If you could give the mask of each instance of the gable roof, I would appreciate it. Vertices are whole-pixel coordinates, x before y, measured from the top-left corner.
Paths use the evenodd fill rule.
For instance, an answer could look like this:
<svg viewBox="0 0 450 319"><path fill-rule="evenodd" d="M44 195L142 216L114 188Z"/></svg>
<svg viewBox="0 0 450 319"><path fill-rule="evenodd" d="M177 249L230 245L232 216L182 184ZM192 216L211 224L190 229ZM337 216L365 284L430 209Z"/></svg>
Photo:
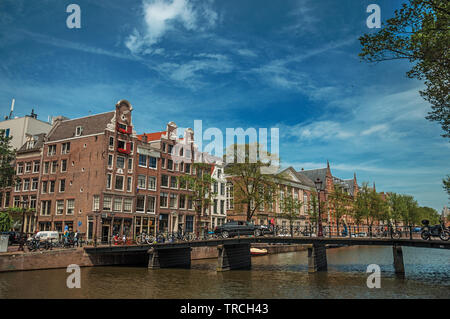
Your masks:
<svg viewBox="0 0 450 319"><path fill-rule="evenodd" d="M48 135L48 141L55 141L75 137L75 132L77 127L81 126L83 130L81 137L82 136L97 134L104 132L107 126L111 121L115 115L115 111L111 111L109 112L103 113L80 118L58 121L51 130Z"/></svg>
<svg viewBox="0 0 450 319"><path fill-rule="evenodd" d="M314 181L318 178L322 181L321 190L325 190L326 186L326 184L327 168L320 168L322 169L317 169L307 170L297 171L297 175L299 176L303 176L311 181L311 182L314 188L315 186Z"/></svg>
<svg viewBox="0 0 450 319"><path fill-rule="evenodd" d="M27 147L28 141L17 150L17 155L22 154L39 151L42 147L44 143L45 133L41 133L33 136L33 138L35 142L33 147L29 149Z"/></svg>
<svg viewBox="0 0 450 319"><path fill-rule="evenodd" d="M148 133L137 135L138 139L142 141L142 140L145 134L146 138L147 136L147 141L153 141L160 140L162 136L163 135L167 133L166 131L162 131L160 132Z"/></svg>
<svg viewBox="0 0 450 319"><path fill-rule="evenodd" d="M315 188L315 186L313 182L307 177L296 172L294 168L293 167L289 167L285 169L278 172L277 175L279 175L284 173L288 173L290 175L287 177L291 177L291 180L295 182L299 183L305 186Z"/></svg>

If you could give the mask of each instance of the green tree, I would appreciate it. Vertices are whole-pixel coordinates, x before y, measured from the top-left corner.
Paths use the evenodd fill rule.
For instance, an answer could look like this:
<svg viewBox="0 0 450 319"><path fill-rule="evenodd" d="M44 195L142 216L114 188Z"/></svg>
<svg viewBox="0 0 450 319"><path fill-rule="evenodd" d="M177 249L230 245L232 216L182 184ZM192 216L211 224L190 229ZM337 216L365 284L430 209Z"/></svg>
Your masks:
<svg viewBox="0 0 450 319"><path fill-rule="evenodd" d="M11 230L13 222L13 219L8 212L0 212L0 231L4 232L7 231Z"/></svg>
<svg viewBox="0 0 450 319"><path fill-rule="evenodd" d="M311 193L308 207L306 213L307 213L309 217L309 221L311 222L313 228L315 229L318 221L318 194L314 189Z"/></svg>
<svg viewBox="0 0 450 319"><path fill-rule="evenodd" d="M350 212L350 206L352 203L348 194L347 194L342 186L338 184L334 184L333 192L330 193L328 197L330 205L336 219L337 231L338 235L340 232L340 224L342 217Z"/></svg>
<svg viewBox="0 0 450 319"><path fill-rule="evenodd" d="M212 168L210 164L204 163L193 163L193 169L195 169L195 175L183 175L179 176L180 187L183 188L186 184L190 192L187 198L194 202L197 211L196 226L196 230L199 234L201 226L201 220L203 216L206 216L206 211L211 205L213 201L217 194L212 191L212 185L217 181L211 176L212 172Z"/></svg>
<svg viewBox="0 0 450 319"><path fill-rule="evenodd" d="M263 169L271 167L272 160L267 160L259 155L259 144L248 144L242 145L234 144L229 147L227 154L235 154L233 159L225 157L226 164L225 173L232 178L234 189L234 199L235 209L245 209L247 221L251 221L256 211L259 207L273 203L275 200L277 192L277 184L274 174L266 174ZM239 154L240 147L243 151L242 154ZM275 156L268 154L273 158Z"/></svg>
<svg viewBox="0 0 450 319"><path fill-rule="evenodd" d="M446 191L449 196L450 199L450 175L446 175L448 176L444 179L443 180L443 187L445 191Z"/></svg>
<svg viewBox="0 0 450 319"><path fill-rule="evenodd" d="M434 209L429 207L418 207L418 219L416 224L418 224L423 220L425 219L430 221L430 224L439 224L440 216L438 212Z"/></svg>
<svg viewBox="0 0 450 319"><path fill-rule="evenodd" d="M431 121L435 121L440 124L444 132L443 137L450 138L450 97L449 93L450 83L450 0L409 0L403 4L399 10L395 10L393 18L387 20L377 33L366 34L359 39L362 46L362 51L359 55L361 59L370 62L377 62L389 60L407 60L413 64L411 70L407 72L407 77L424 80L425 89L419 92L423 98L431 104L431 111L426 118Z"/></svg>
<svg viewBox="0 0 450 319"><path fill-rule="evenodd" d="M0 189L6 187L13 185L15 181L15 171L13 165L15 158L15 151L12 147L10 143L12 137L6 137L5 130L0 130Z"/></svg>
<svg viewBox="0 0 450 319"><path fill-rule="evenodd" d="M298 220L300 215L300 210L303 204L303 202L297 199L292 196L292 188L288 186L287 190L287 194L280 200L280 206L281 212L280 217L287 219L288 219L289 223L291 237L293 237L293 225L294 221Z"/></svg>

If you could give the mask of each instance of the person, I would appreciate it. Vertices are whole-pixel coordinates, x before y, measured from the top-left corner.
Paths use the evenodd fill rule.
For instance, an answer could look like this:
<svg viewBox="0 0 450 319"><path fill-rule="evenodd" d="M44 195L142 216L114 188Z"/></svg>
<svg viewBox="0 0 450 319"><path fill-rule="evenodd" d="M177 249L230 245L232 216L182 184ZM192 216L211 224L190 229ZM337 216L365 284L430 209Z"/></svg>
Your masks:
<svg viewBox="0 0 450 319"><path fill-rule="evenodd" d="M79 246L79 237L80 235L78 229L77 229L74 235L74 243L78 248Z"/></svg>
<svg viewBox="0 0 450 319"><path fill-rule="evenodd" d="M68 244L68 240L69 234L68 226L66 225L64 229L63 238L64 236L64 244L66 245Z"/></svg>

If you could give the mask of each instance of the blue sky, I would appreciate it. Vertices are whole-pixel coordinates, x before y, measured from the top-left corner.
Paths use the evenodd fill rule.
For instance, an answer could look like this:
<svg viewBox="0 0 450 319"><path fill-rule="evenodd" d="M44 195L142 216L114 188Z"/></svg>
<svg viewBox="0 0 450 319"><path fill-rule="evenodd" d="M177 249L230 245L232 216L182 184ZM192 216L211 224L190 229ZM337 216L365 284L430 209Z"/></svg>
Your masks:
<svg viewBox="0 0 450 319"><path fill-rule="evenodd" d="M366 7L374 2L380 6L383 20L389 18L402 1L389 0L257 1L129 0L80 0L62 1L0 0L0 105L2 114L8 114L12 97L16 99L16 115L28 114L32 107L44 121L48 116L63 115L72 118L111 110L119 99L128 99L134 107L134 124L139 133L162 130L170 120L182 127L193 127L194 119L203 120L203 128L264 128L278 127L280 131L280 155L283 166L308 169L323 167L329 159L333 175L351 179L355 171L359 182L375 182L378 190L411 194L423 205L441 210L449 201L442 188L441 179L450 172L450 143L442 138L439 126L424 119L430 106L417 94L424 84L404 76L410 66L405 62L363 63L357 56L360 50L358 37L365 33L375 31L366 27ZM66 24L66 7L73 2L81 7L81 29L67 29Z"/></svg>

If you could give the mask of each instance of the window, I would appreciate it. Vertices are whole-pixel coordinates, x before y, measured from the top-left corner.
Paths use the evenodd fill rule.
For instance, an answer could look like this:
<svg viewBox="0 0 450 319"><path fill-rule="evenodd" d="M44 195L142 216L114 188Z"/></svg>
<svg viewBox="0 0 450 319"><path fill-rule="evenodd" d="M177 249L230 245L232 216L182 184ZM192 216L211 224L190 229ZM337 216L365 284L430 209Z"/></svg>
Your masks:
<svg viewBox="0 0 450 319"><path fill-rule="evenodd" d="M173 188L177 188L178 185L177 178L176 176L171 176L170 181L170 187Z"/></svg>
<svg viewBox="0 0 450 319"><path fill-rule="evenodd" d="M42 184L42 193L47 193L48 187L48 181L43 181Z"/></svg>
<svg viewBox="0 0 450 319"><path fill-rule="evenodd" d="M21 190L22 184L22 180L18 180L17 182L16 180L15 188L15 192L20 192Z"/></svg>
<svg viewBox="0 0 450 319"><path fill-rule="evenodd" d="M64 192L65 190L65 179L61 179L63 180L60 180L59 191L60 192Z"/></svg>
<svg viewBox="0 0 450 319"><path fill-rule="evenodd" d="M186 216L185 221L186 219L186 223L185 227L186 227L185 231L189 233L189 232L193 232L194 216Z"/></svg>
<svg viewBox="0 0 450 319"><path fill-rule="evenodd" d="M161 175L161 186L164 187L168 187L168 183L169 177L166 175Z"/></svg>
<svg viewBox="0 0 450 319"><path fill-rule="evenodd" d="M168 195L169 194L161 192L163 193L160 193L160 207L167 207L168 203Z"/></svg>
<svg viewBox="0 0 450 319"><path fill-rule="evenodd" d="M13 206L16 207L20 207L20 196L16 196L15 195L14 200Z"/></svg>
<svg viewBox="0 0 450 319"><path fill-rule="evenodd" d="M62 215L64 212L64 200L57 200L56 203L56 215Z"/></svg>
<svg viewBox="0 0 450 319"><path fill-rule="evenodd" d="M173 146L174 145L169 144L168 147L168 153L171 154L172 154Z"/></svg>
<svg viewBox="0 0 450 319"><path fill-rule="evenodd" d="M24 170L24 166L23 163L19 163L17 166L17 174L23 174Z"/></svg>
<svg viewBox="0 0 450 319"><path fill-rule="evenodd" d="M73 215L74 211L74 204L75 200L73 199L68 199L66 203L67 206L66 210L66 214L69 215Z"/></svg>
<svg viewBox="0 0 450 319"><path fill-rule="evenodd" d="M77 136L81 136L83 129L81 126L77 126L76 129L75 135Z"/></svg>
<svg viewBox="0 0 450 319"><path fill-rule="evenodd" d="M125 141L118 140L118 148L122 149L126 149L126 146Z"/></svg>
<svg viewBox="0 0 450 319"><path fill-rule="evenodd" d="M134 159L130 158L128 160L128 171L132 171L133 169L133 160Z"/></svg>
<svg viewBox="0 0 450 319"><path fill-rule="evenodd" d="M115 190L123 190L124 184L124 176L117 175L115 179Z"/></svg>
<svg viewBox="0 0 450 319"><path fill-rule="evenodd" d="M139 195L137 196L136 205L136 211L139 212L144 212L145 206L145 196L141 195Z"/></svg>
<svg viewBox="0 0 450 319"><path fill-rule="evenodd" d="M49 164L50 164L49 162L45 162L44 165L44 172L42 173L47 174L49 173Z"/></svg>
<svg viewBox="0 0 450 319"><path fill-rule="evenodd" d="M139 154L139 164L137 165L144 167L146 167L147 163L147 156L145 155Z"/></svg>
<svg viewBox="0 0 450 319"><path fill-rule="evenodd" d="M304 194L303 196L303 200L304 212L307 212L308 210L308 199L307 194Z"/></svg>
<svg viewBox="0 0 450 319"><path fill-rule="evenodd" d="M214 182L213 187L213 192L217 194L218 192L218 183L216 182Z"/></svg>
<svg viewBox="0 0 450 319"><path fill-rule="evenodd" d="M56 172L56 170L58 163L57 165L57 161L52 161L51 172L53 174L57 173Z"/></svg>
<svg viewBox="0 0 450 319"><path fill-rule="evenodd" d="M181 209L185 209L186 203L186 195L184 194L180 194L179 204L179 208Z"/></svg>
<svg viewBox="0 0 450 319"><path fill-rule="evenodd" d="M32 164L31 162L27 162L26 164L25 162L25 171L26 173L30 173L31 171Z"/></svg>
<svg viewBox="0 0 450 319"><path fill-rule="evenodd" d="M138 188L145 189L146 187L146 176L144 175L138 175Z"/></svg>
<svg viewBox="0 0 450 319"><path fill-rule="evenodd" d="M191 170L191 165L187 163L185 165L185 172L189 174L190 174Z"/></svg>
<svg viewBox="0 0 450 319"><path fill-rule="evenodd" d="M93 211L98 211L100 208L100 196L98 195L94 195L93 198Z"/></svg>
<svg viewBox="0 0 450 319"><path fill-rule="evenodd" d="M114 155L110 154L108 156L108 168L113 168L113 156Z"/></svg>
<svg viewBox="0 0 450 319"><path fill-rule="evenodd" d="M131 192L132 190L132 177L127 177L127 192Z"/></svg>
<svg viewBox="0 0 450 319"><path fill-rule="evenodd" d="M189 198L188 201L188 209L191 210L193 209L193 202L192 198Z"/></svg>
<svg viewBox="0 0 450 319"><path fill-rule="evenodd" d="M49 193L54 193L55 189L55 181L53 180L54 181L50 181L50 184Z"/></svg>
<svg viewBox="0 0 450 319"><path fill-rule="evenodd" d="M114 203L113 210L117 212L120 211L122 211L122 198L118 197L120 198L114 198Z"/></svg>
<svg viewBox="0 0 450 319"><path fill-rule="evenodd" d="M121 156L117 156L116 164L117 168L119 168L124 169L125 167L125 158Z"/></svg>
<svg viewBox="0 0 450 319"><path fill-rule="evenodd" d="M170 208L177 208L177 195L172 193L171 195L170 193L170 204L169 202Z"/></svg>
<svg viewBox="0 0 450 319"><path fill-rule="evenodd" d="M220 183L220 195L225 195L225 183Z"/></svg>
<svg viewBox="0 0 450 319"><path fill-rule="evenodd" d="M40 169L40 163L39 161L35 161L34 164L33 169L33 173L38 173Z"/></svg>
<svg viewBox="0 0 450 319"><path fill-rule="evenodd" d="M37 200L37 196L36 195L32 195L31 197L30 195L30 206L28 206L32 209L36 209Z"/></svg>
<svg viewBox="0 0 450 319"><path fill-rule="evenodd" d="M226 194L227 198L227 209L229 210L233 210L234 208L234 188L232 183L230 182L228 183L227 184L227 190Z"/></svg>
<svg viewBox="0 0 450 319"><path fill-rule="evenodd" d="M32 181L31 190L37 190L38 188L38 178L33 178Z"/></svg>
<svg viewBox="0 0 450 319"><path fill-rule="evenodd" d="M132 199L130 198L125 198L123 202L123 211L126 212L131 212L132 210Z"/></svg>
<svg viewBox="0 0 450 319"><path fill-rule="evenodd" d="M156 170L157 166L157 158L155 157L151 157L150 155L149 160L149 167L151 168L155 168Z"/></svg>
<svg viewBox="0 0 450 319"><path fill-rule="evenodd" d="M217 198L216 200L215 198L214 201L213 210L214 214L217 214L218 202Z"/></svg>
<svg viewBox="0 0 450 319"><path fill-rule="evenodd" d="M103 210L105 210L110 211L112 207L112 197L110 196L104 196L103 201Z"/></svg>
<svg viewBox="0 0 450 319"><path fill-rule="evenodd" d="M63 143L62 146L61 150L61 154L68 154L70 151L70 142L66 142L68 143Z"/></svg>
<svg viewBox="0 0 450 319"><path fill-rule="evenodd" d="M48 156L52 156L56 154L56 145L49 145L48 148Z"/></svg>
<svg viewBox="0 0 450 319"><path fill-rule="evenodd" d="M114 146L114 137L110 137L109 140L109 148L112 148L113 150Z"/></svg>
<svg viewBox="0 0 450 319"><path fill-rule="evenodd" d="M218 213L223 214L225 214L225 210L224 209L225 205L225 201L223 200L221 200L220 203L220 212Z"/></svg>
<svg viewBox="0 0 450 319"><path fill-rule="evenodd" d="M147 213L153 213L155 212L156 198L153 196L148 196L147 199Z"/></svg>
<svg viewBox="0 0 450 319"><path fill-rule="evenodd" d="M151 190L156 190L156 177L152 176L149 176L148 179L148 189Z"/></svg>
<svg viewBox="0 0 450 319"><path fill-rule="evenodd" d="M166 152L166 143L162 143L162 151L165 152Z"/></svg>
<svg viewBox="0 0 450 319"><path fill-rule="evenodd" d="M220 178L221 176L221 169L218 169L217 173L217 177Z"/></svg>
<svg viewBox="0 0 450 319"><path fill-rule="evenodd" d="M44 200L46 201L41 201L41 215L45 216L49 216L51 213L51 201L49 200Z"/></svg>
<svg viewBox="0 0 450 319"><path fill-rule="evenodd" d="M61 161L61 172L66 172L67 170L67 161L68 160L64 159L62 160Z"/></svg>
<svg viewBox="0 0 450 319"><path fill-rule="evenodd" d="M165 168L166 164L166 160L165 162L166 159L165 158L161 158L161 167L164 168Z"/></svg>
<svg viewBox="0 0 450 319"><path fill-rule="evenodd" d="M168 160L167 165L167 169L169 170L173 170L173 160L169 159Z"/></svg>
<svg viewBox="0 0 450 319"><path fill-rule="evenodd" d="M111 184L112 176L111 174L107 174L107 178L106 187L107 189L111 189Z"/></svg>

